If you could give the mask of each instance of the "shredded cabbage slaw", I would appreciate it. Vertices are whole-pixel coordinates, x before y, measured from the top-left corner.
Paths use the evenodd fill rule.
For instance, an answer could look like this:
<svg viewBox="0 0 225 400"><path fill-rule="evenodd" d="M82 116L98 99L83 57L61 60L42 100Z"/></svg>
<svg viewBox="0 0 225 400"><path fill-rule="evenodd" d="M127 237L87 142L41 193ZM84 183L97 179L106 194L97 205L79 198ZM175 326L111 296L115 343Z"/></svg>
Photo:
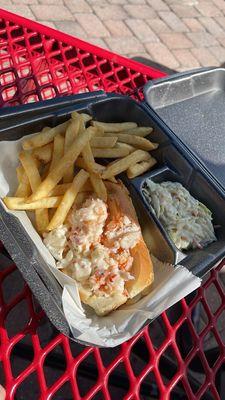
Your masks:
<svg viewBox="0 0 225 400"><path fill-rule="evenodd" d="M216 240L214 229L212 222L212 213L207 207L192 196L180 183L168 181L158 184L147 178L143 187L143 193L147 201L152 207L155 213L173 241L178 249L202 248Z"/></svg>

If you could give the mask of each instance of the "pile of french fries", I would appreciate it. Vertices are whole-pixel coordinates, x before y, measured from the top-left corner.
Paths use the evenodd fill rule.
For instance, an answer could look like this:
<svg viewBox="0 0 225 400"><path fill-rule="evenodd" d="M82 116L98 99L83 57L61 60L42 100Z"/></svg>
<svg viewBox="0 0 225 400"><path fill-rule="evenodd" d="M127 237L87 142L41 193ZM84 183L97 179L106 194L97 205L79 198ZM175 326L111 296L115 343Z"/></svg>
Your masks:
<svg viewBox="0 0 225 400"><path fill-rule="evenodd" d="M156 162L149 152L159 145L144 138L154 130L150 127L138 127L135 122L109 123L94 121L90 115L82 113L73 112L69 120L52 128L46 127L40 132L25 140L22 145L23 148L19 155L20 164L17 168L18 187L14 197L5 197L4 202L9 209L16 210L33 210L35 214L36 228L40 234L53 230L64 223L69 212L74 203L81 203L85 193L90 192L95 192L97 196L107 202L107 192L104 180L116 181L115 177L126 170L128 178L133 178L149 170ZM105 165L101 165L95 161L99 158L111 158L115 160Z"/></svg>

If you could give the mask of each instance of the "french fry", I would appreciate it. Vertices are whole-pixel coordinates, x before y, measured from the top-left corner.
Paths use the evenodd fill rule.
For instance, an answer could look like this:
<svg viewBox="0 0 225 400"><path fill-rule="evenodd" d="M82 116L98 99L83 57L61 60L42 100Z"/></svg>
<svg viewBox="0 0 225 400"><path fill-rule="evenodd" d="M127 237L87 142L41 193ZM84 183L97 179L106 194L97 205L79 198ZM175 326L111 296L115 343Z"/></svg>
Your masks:
<svg viewBox="0 0 225 400"><path fill-rule="evenodd" d="M80 117L80 114L78 112L74 111L71 113L71 119L74 120L75 120Z"/></svg>
<svg viewBox="0 0 225 400"><path fill-rule="evenodd" d="M93 190L90 192L85 192L83 191L78 193L75 199L74 204L77 206L75 207L80 207L84 202L93 192Z"/></svg>
<svg viewBox="0 0 225 400"><path fill-rule="evenodd" d="M64 151L64 143L65 139L59 134L57 134L54 138L53 147L52 158L49 170L50 171L58 164L59 160L63 157Z"/></svg>
<svg viewBox="0 0 225 400"><path fill-rule="evenodd" d="M101 137L106 135L105 131L104 133L104 128L99 126L97 127L95 128L97 128L96 132L95 137Z"/></svg>
<svg viewBox="0 0 225 400"><path fill-rule="evenodd" d="M93 156L91 146L90 148L90 143L87 143L83 149L81 155L82 153L82 156L86 165L86 169L93 172L94 171L96 171L95 165L95 161Z"/></svg>
<svg viewBox="0 0 225 400"><path fill-rule="evenodd" d="M51 129L51 127L45 126L42 130L42 132L46 132Z"/></svg>
<svg viewBox="0 0 225 400"><path fill-rule="evenodd" d="M147 171L155 165L157 161L156 160L155 158L151 157L150 158L150 159L146 161L143 161L139 163L137 163L131 166L127 169L127 175L129 179L135 178L136 177L142 174Z"/></svg>
<svg viewBox="0 0 225 400"><path fill-rule="evenodd" d="M33 192L36 190L41 183L41 178L38 170L37 163L33 155L28 152L21 152L19 157L24 169L29 181L32 191ZM38 232L43 232L47 226L49 222L48 214L48 210L44 208L43 209L39 209L35 211L35 216L36 224Z"/></svg>
<svg viewBox="0 0 225 400"><path fill-rule="evenodd" d="M16 169L17 179L19 184L22 180L24 175L25 170L24 172L24 169L22 165L19 165Z"/></svg>
<svg viewBox="0 0 225 400"><path fill-rule="evenodd" d="M156 149L158 147L158 143L154 143L143 137L133 135L122 133L115 134L120 142L132 145L132 146L137 147L140 149L148 151Z"/></svg>
<svg viewBox="0 0 225 400"><path fill-rule="evenodd" d="M95 192L99 198L106 202L107 200L107 191L104 183L102 179L97 175L93 173L91 173L90 176L90 180Z"/></svg>
<svg viewBox="0 0 225 400"><path fill-rule="evenodd" d="M83 158L82 157L78 157L75 163L75 167L76 166L83 169L88 170L88 168ZM96 172L97 173L102 172L105 168L106 167L102 165L95 162L95 164L94 168Z"/></svg>
<svg viewBox="0 0 225 400"><path fill-rule="evenodd" d="M71 183L65 183L55 186L55 188L49 193L49 197L54 196L59 196L64 195L67 190L71 185ZM92 191L93 189L92 185L89 179L88 179L82 187L82 191Z"/></svg>
<svg viewBox="0 0 225 400"><path fill-rule="evenodd" d="M32 152L32 153L38 161L40 161L46 164L51 161L52 153L52 143L50 143L46 145L39 148L40 147L35 148ZM41 132L43 132L43 133L48 131L52 128L46 126L46 127L43 128Z"/></svg>
<svg viewBox="0 0 225 400"><path fill-rule="evenodd" d="M125 149L130 152L129 153L129 154L136 150L137 149L133 146L129 144L125 143L117 142L115 147L118 148Z"/></svg>
<svg viewBox="0 0 225 400"><path fill-rule="evenodd" d="M80 120L79 132L78 133L80 134L84 132L86 128L86 123L93 118L91 117L87 114L81 113L82 114L76 113L77 114L77 119L79 116ZM96 127L95 133L97 132L97 128Z"/></svg>
<svg viewBox="0 0 225 400"><path fill-rule="evenodd" d="M76 119L72 119L68 127L67 128L65 136L64 153L65 154L69 149L75 139L78 134L80 125L81 118L79 114L78 113L78 117ZM68 183L72 182L74 175L74 165L71 165L67 170L63 178L64 183Z"/></svg>
<svg viewBox="0 0 225 400"><path fill-rule="evenodd" d="M5 204L9 209L14 210L37 210L41 209L54 208L58 207L62 199L62 196L56 196L54 197L48 197L31 203L27 203L26 200L28 199L24 198L12 197L4 197L3 200Z"/></svg>
<svg viewBox="0 0 225 400"><path fill-rule="evenodd" d="M23 149L26 150L31 150L37 147L41 147L53 141L54 137L58 134L64 134L70 121L71 120L69 120L50 129L50 130L43 132L43 131L38 133L30 138L25 140L23 143Z"/></svg>
<svg viewBox="0 0 225 400"><path fill-rule="evenodd" d="M119 138L115 137L111 136L113 137L93 137L90 142L91 147L104 148L112 148L116 143L118 139Z"/></svg>
<svg viewBox="0 0 225 400"><path fill-rule="evenodd" d="M36 148L34 149L32 153L37 159L41 161L45 164L46 164L51 161L52 153L52 147L53 149L52 143L50 143L42 147Z"/></svg>
<svg viewBox="0 0 225 400"><path fill-rule="evenodd" d="M149 158L149 153L145 151L141 150L137 150L132 153L110 165L106 167L105 171L103 172L102 177L103 179L107 179L111 177L119 174L128 169L129 167L138 162L148 160Z"/></svg>
<svg viewBox="0 0 225 400"><path fill-rule="evenodd" d="M108 123L96 121L91 121L91 124L94 126L103 128L105 132L120 132L125 130L132 129L137 127L137 124L133 122L114 123Z"/></svg>
<svg viewBox="0 0 225 400"><path fill-rule="evenodd" d="M72 183L65 193L61 201L59 206L56 211L47 228L48 232L54 229L63 224L68 214L68 213L72 206L78 193L82 188L82 187L87 180L89 176L89 175L86 171L82 170L80 170L78 174L74 177L74 179Z"/></svg>
<svg viewBox="0 0 225 400"><path fill-rule="evenodd" d="M92 150L93 156L96 158L119 158L127 156L129 154L130 150L126 148L122 148L114 146L116 147L112 148L103 148L105 149L99 148L94 148L93 146Z"/></svg>
<svg viewBox="0 0 225 400"><path fill-rule="evenodd" d="M80 122L80 118L79 117L75 119L72 119L66 130L65 138L64 151L65 152L67 151L77 136L79 131Z"/></svg>
<svg viewBox="0 0 225 400"><path fill-rule="evenodd" d="M120 133L122 133L132 135L143 137L145 137L149 135L149 134L153 132L153 128L151 127L137 127L135 128L129 129L123 132Z"/></svg>
<svg viewBox="0 0 225 400"><path fill-rule="evenodd" d="M90 114L84 113L79 114L81 115L83 120L84 120L85 124L90 121L92 120L92 116L88 115Z"/></svg>
<svg viewBox="0 0 225 400"><path fill-rule="evenodd" d="M83 113L80 114L75 111L71 113L71 117L72 119L76 119L81 116L84 122L85 123L90 122L88 121L92 120L92 118L89 114Z"/></svg>
<svg viewBox="0 0 225 400"><path fill-rule="evenodd" d="M57 184L61 180L65 173L68 168L69 167L74 164L77 158L85 146L91 138L95 133L95 127L89 127L86 131L78 135L74 141L70 148L59 162L57 166L50 172L44 181L40 185L35 193L31 195L28 201L30 202L38 200L47 197L49 193Z"/></svg>
<svg viewBox="0 0 225 400"><path fill-rule="evenodd" d="M62 184L57 185L49 192L48 196L50 197L55 196L59 196L64 195L68 188L70 187L71 183L64 183Z"/></svg>
<svg viewBox="0 0 225 400"><path fill-rule="evenodd" d="M37 231L41 234L44 232L45 232L47 225L48 227L49 220L48 209L46 208L42 208L40 209L36 209L35 212L35 219Z"/></svg>
<svg viewBox="0 0 225 400"><path fill-rule="evenodd" d="M108 180L114 183L117 183L117 181L115 177L113 176L109 178L108 179Z"/></svg>
<svg viewBox="0 0 225 400"><path fill-rule="evenodd" d="M23 166L18 166L16 170L17 174L18 184L17 191L16 189L15 196L18 197L28 197L31 193L31 189L29 181L27 176L24 170Z"/></svg>
<svg viewBox="0 0 225 400"><path fill-rule="evenodd" d="M37 166L36 161L34 157L31 153L27 152L21 152L19 156L19 158L27 176L32 190L34 192L40 184L41 183L41 179Z"/></svg>

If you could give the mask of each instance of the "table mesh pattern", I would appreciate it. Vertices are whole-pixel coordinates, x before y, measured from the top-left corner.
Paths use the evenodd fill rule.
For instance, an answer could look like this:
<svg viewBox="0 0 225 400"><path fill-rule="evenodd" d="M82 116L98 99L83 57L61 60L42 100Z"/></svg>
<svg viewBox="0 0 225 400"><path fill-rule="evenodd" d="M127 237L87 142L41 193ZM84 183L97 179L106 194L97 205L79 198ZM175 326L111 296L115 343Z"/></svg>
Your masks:
<svg viewBox="0 0 225 400"><path fill-rule="evenodd" d="M119 92L125 94L129 94L142 85L148 80L160 74L146 67L142 67L146 74L141 73L137 68L138 63L126 61L123 65L124 58L109 53L105 56L104 51L93 46L59 33L61 41L46 34L32 30L30 26L36 25L30 21L29 27L4 18L0 18L0 104L12 105L49 99L63 94L80 93L102 89L108 92ZM42 27L42 32L49 32L50 28ZM64 40L66 36L69 43Z"/></svg>
<svg viewBox="0 0 225 400"><path fill-rule="evenodd" d="M225 392L224 383L225 356L224 335L225 305L222 268L222 263L209 275L202 288L164 313L148 327L144 328L137 336L128 342L114 349L100 349L81 346L58 333L45 316L3 246L0 243L0 381L7 389L7 399L27 400L116 399L183 399L220 399ZM79 93L99 89L126 94L131 94L149 79L163 76L164 74L76 39L4 11L0 9L0 106L13 105L36 101L70 93ZM211 302L213 286L215 301Z"/></svg>
<svg viewBox="0 0 225 400"><path fill-rule="evenodd" d="M7 255L3 248L0 261L0 372L3 376L3 382L6 386L9 399L28 400L43 399L116 399L185 399L221 399L225 362L224 342L225 338L223 325L225 310L223 273L221 271L223 263L210 273L202 287L193 295L189 296L163 314L148 327L144 328L138 335L128 342L114 349L100 349L81 346L56 331L33 298L16 267ZM212 285L216 295L214 305L206 295ZM198 324L195 323L196 309L203 308Z"/></svg>

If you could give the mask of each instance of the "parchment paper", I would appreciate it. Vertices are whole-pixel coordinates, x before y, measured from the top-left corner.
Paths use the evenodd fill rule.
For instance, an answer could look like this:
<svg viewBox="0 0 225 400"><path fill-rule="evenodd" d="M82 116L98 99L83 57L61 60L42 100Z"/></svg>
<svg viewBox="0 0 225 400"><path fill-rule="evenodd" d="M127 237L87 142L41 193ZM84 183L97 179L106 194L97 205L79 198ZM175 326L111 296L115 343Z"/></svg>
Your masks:
<svg viewBox="0 0 225 400"><path fill-rule="evenodd" d="M55 261L43 243L41 238L36 231L26 213L22 211L11 212L4 206L7 211L12 213L17 217L45 261L46 269L49 268L63 288L62 295L62 303L65 316L69 324L74 338L84 341L90 344L107 347L113 347L131 338L143 325L149 319L153 319L182 298L200 286L201 280L195 276L183 266L176 266L175 268L171 265L163 263L154 258L153 259L155 279L149 294L141 299L137 303L123 306L106 317L99 317L87 306L83 307L80 300L76 282L55 268ZM16 169L18 162L18 155L21 148L21 140L16 141L6 141L0 142L0 197L13 194L17 186Z"/></svg>

